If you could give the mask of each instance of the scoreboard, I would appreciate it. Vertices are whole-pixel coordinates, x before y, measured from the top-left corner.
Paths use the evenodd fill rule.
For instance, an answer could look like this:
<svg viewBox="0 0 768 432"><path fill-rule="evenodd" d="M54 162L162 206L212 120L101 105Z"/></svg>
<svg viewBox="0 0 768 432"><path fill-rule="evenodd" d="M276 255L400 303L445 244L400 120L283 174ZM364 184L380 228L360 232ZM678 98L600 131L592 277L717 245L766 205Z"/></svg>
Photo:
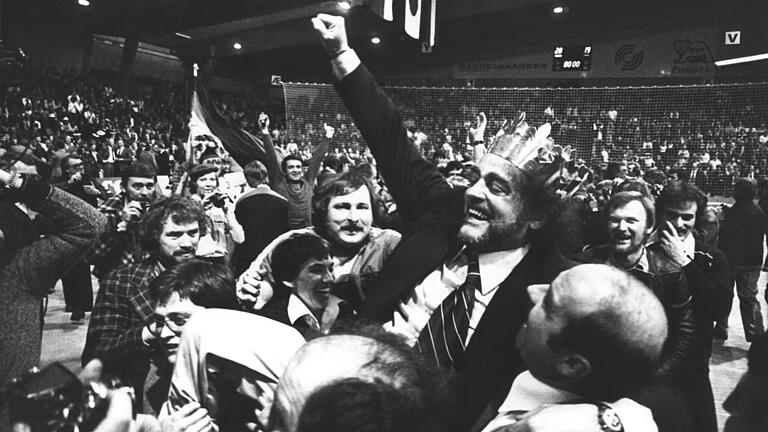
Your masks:
<svg viewBox="0 0 768 432"><path fill-rule="evenodd" d="M591 71L592 45L565 46L555 46L553 53L553 71Z"/></svg>

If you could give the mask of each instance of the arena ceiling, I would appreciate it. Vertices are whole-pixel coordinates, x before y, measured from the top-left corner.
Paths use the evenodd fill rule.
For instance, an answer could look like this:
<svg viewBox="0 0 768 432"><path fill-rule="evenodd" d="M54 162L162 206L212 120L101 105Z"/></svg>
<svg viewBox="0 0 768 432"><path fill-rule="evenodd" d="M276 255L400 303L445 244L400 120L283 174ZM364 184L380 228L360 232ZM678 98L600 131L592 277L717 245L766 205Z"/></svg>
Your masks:
<svg viewBox="0 0 768 432"><path fill-rule="evenodd" d="M438 44L431 54L422 54L420 44L406 37L398 26L380 19L364 6L357 6L346 12L353 45L365 54L367 62L374 69L386 71L427 68L461 59L480 58L504 52L523 53L534 43L565 43L573 35L592 35L596 38L614 32L635 32L662 31L679 26L715 21L724 8L749 16L749 7L740 7L733 2L748 6L753 0L643 0L438 0ZM47 14L50 27L60 25L88 33L137 38L141 41L170 49L182 58L196 57L213 52L219 69L232 71L226 75L278 72L301 77L309 60L323 60L308 19L319 12L340 13L339 1L298 0L92 0L89 7L78 6L76 0L0 0L6 21L9 14ZM551 10L558 5L566 7L566 14L554 15ZM382 43L374 46L369 42L372 36L380 36ZM241 49L234 49L234 42L240 43Z"/></svg>

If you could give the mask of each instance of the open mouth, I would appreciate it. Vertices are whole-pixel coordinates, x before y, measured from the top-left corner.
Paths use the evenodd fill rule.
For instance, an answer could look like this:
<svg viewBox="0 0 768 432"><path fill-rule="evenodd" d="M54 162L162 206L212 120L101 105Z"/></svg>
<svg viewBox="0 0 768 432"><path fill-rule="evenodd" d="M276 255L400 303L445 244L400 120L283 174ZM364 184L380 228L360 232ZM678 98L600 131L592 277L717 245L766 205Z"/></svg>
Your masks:
<svg viewBox="0 0 768 432"><path fill-rule="evenodd" d="M469 220L474 219L474 220L485 221L489 220L491 216L488 212L477 208L467 208L465 220Z"/></svg>

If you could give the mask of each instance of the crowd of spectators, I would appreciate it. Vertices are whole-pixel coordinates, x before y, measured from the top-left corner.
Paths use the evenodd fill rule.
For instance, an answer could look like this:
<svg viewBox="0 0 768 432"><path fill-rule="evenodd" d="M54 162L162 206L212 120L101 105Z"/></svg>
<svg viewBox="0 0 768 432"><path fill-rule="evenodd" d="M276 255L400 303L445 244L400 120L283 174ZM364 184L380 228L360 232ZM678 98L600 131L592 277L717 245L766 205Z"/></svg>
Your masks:
<svg viewBox="0 0 768 432"><path fill-rule="evenodd" d="M499 130L505 119L524 109L533 122L551 122L555 141L576 148L574 161L599 175L606 172L609 161L627 165L628 170L691 181L710 195L729 195L736 178L749 177L761 184L768 178L767 86L757 84L693 87L576 89L437 89L393 87L387 90L403 114L404 122L424 155L442 167L452 160L471 161L471 147L467 141L472 115L483 110L489 119L489 130ZM71 152L86 156L87 173L94 177L118 177L131 161L138 159L155 166L159 175L169 175L186 160L183 144L188 138L189 91L178 84L135 78L130 96L117 94L117 75L95 70L81 76L74 71L29 68L25 82L5 88L0 98L0 144L4 146L31 143L33 154L49 164L56 175L56 160ZM259 132L255 114L265 110L273 120L273 140L277 147L308 160L314 147L322 141L324 123L337 128L327 164L355 165L366 157L366 146L356 126L329 86L293 87L286 92L287 121L283 119L281 107L266 106L245 95L213 92L218 109L242 129L252 133Z"/></svg>
<svg viewBox="0 0 768 432"><path fill-rule="evenodd" d="M761 258L767 223L755 200L760 182L768 182L765 86L664 89L665 107L648 110L659 98L658 89L520 90L520 96L499 102L507 90L391 88L392 105L363 69L346 68L354 53L330 45L340 92L356 121L322 85L286 99L286 121L260 113L271 109L240 95L214 94L217 107L235 126L252 133L265 148L267 162L253 161L243 167L246 184L233 196L224 173L242 169L211 141L200 148L186 148L189 95L180 85L136 79L131 95L118 94L112 74L29 69L28 81L5 88L0 101L0 235L26 233L13 249L0 249L0 269L25 268L27 272L63 261L19 298L5 294L9 327L36 336L28 341L13 338L0 385L40 359L39 323L46 313L39 303L56 280L80 265L90 285L91 264L99 278L99 294L71 311L77 324L91 312L82 365L97 359L132 386L156 430L333 430L361 430L359 424L372 424L375 430L505 430L510 423L587 418L592 430L617 416L638 430L652 423L660 430L717 430L709 367L713 338L726 339L728 311L735 279L747 342L765 339L756 285L762 262L736 260L737 253ZM260 226L247 224L257 217L288 219L248 254L250 265L232 259ZM722 196L735 190L736 206L718 211L708 208L705 193ZM558 399L532 401L519 386L557 391ZM105 190L98 178L120 177L122 192ZM171 177L169 191L158 190L158 175ZM17 230L7 230L6 214L18 217ZM44 246L66 252L36 251L39 261L26 250ZM745 253L745 239L759 240L754 252ZM316 18L315 27L322 34L331 23ZM507 118L522 107L529 113L512 122ZM40 228L59 220L60 230ZM18 302L25 315L10 313ZM455 332L444 324L450 314Z"/></svg>

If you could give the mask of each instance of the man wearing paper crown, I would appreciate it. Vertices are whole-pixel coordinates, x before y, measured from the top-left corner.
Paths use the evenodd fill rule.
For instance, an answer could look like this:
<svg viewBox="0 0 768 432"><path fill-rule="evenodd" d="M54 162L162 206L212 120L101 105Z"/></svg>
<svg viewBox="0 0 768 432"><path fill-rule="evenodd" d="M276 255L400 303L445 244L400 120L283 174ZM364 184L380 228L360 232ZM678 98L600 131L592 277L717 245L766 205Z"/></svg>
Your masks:
<svg viewBox="0 0 768 432"><path fill-rule="evenodd" d="M528 126L523 115L516 121L506 124L477 165L481 173L481 179L468 189L450 186L434 166L425 160L409 140L399 112L348 44L343 18L321 14L311 21L330 57L337 90L366 141L397 205L404 224L402 240L366 293L360 314L363 319L379 321L387 329L402 336L429 361L443 369L456 390L455 418L449 420L450 430L467 431L493 397L509 388L512 380L524 366L513 341L533 305L526 289L530 284L550 284L561 271L571 266L543 237L557 202L549 183L557 177L563 160L570 156L570 149L556 146L549 137L549 124L536 129ZM624 430L603 428L603 413L595 405L583 404L545 410L549 424L570 425L576 430ZM648 409L630 400L632 414L641 416L639 431L656 430ZM481 126L475 135L481 141L485 126ZM618 412L619 419L627 411Z"/></svg>

